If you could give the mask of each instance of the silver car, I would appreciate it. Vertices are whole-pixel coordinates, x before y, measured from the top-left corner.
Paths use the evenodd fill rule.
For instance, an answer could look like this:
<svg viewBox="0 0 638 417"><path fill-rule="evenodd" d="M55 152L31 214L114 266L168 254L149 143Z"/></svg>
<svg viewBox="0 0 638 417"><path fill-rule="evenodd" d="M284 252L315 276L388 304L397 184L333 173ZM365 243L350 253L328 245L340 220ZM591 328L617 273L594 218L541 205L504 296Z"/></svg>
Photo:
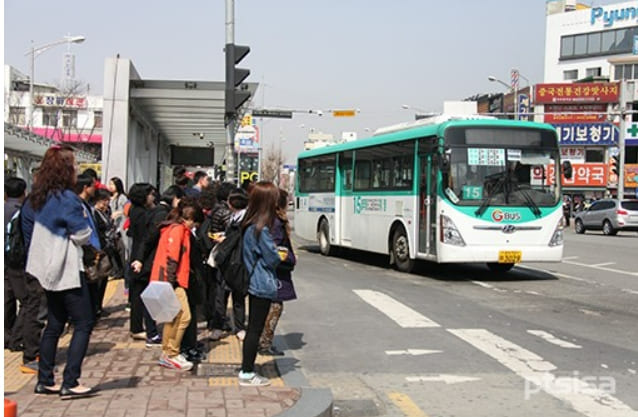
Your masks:
<svg viewBox="0 0 638 417"><path fill-rule="evenodd" d="M593 202L589 208L576 214L575 219L575 232L581 234L588 230L602 230L605 235L614 235L619 231L638 231L638 200L625 200L619 201L615 199L604 199Z"/></svg>

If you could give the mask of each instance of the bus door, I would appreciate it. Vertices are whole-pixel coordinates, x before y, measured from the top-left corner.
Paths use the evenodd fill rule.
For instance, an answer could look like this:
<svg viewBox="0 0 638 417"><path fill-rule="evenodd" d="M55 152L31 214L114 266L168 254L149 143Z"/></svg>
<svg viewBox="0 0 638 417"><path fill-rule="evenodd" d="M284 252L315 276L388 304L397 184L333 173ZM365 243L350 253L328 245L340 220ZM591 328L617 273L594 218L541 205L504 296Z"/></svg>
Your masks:
<svg viewBox="0 0 638 417"><path fill-rule="evenodd" d="M336 198L340 200L339 225L341 244L345 246L351 246L352 242L352 233L350 225L352 224L352 217L354 214L354 199L352 194L353 188L353 152L351 151L339 154L339 172Z"/></svg>
<svg viewBox="0 0 638 417"><path fill-rule="evenodd" d="M418 252L423 254L432 255L436 254L436 189L438 165L436 155L436 137L427 138L421 139L419 143L419 203L418 229L419 235L419 239Z"/></svg>

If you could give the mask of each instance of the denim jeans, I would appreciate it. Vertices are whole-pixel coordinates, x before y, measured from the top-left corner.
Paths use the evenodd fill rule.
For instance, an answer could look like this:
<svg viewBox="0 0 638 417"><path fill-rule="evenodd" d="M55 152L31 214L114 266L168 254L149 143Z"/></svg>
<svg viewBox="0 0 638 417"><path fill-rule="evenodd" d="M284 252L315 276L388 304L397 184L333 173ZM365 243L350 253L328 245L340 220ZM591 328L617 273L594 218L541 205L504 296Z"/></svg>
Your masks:
<svg viewBox="0 0 638 417"><path fill-rule="evenodd" d="M53 372L59 339L67 322L70 321L73 325L73 333L67 353L67 362L63 374L63 381L62 386L72 388L78 385L81 374L81 366L89 345L89 339L95 322L95 318L87 284L82 272L81 281L81 287L62 291L45 291L48 304L48 321L43 333L40 345L40 355L38 381L48 386L54 385L54 377Z"/></svg>

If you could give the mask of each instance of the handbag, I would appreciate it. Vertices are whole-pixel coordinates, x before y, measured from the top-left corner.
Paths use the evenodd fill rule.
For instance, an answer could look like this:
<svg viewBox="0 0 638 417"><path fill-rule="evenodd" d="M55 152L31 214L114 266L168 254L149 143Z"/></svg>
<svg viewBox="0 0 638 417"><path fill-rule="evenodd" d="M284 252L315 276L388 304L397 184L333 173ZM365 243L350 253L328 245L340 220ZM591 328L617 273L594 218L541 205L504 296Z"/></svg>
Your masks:
<svg viewBox="0 0 638 417"><path fill-rule="evenodd" d="M97 249L90 245L83 246L84 254L83 258L84 260L84 266L86 278L89 282L95 282L109 277L113 269L113 265L110 258L106 252Z"/></svg>
<svg viewBox="0 0 638 417"><path fill-rule="evenodd" d="M215 259L216 253L217 255L218 244L216 244L212 249L210 252L206 263L211 267L214 268L218 267L217 266Z"/></svg>

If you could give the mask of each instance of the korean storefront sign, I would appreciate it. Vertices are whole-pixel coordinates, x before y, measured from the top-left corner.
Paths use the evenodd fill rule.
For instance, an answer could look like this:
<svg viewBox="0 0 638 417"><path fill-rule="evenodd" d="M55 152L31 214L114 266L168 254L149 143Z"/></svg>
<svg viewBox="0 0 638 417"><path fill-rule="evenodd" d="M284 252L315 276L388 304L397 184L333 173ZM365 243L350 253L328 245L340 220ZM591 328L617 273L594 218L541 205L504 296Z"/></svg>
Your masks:
<svg viewBox="0 0 638 417"><path fill-rule="evenodd" d="M624 169L624 184L625 188L638 188L638 164L625 164Z"/></svg>
<svg viewBox="0 0 638 417"><path fill-rule="evenodd" d="M53 106L57 107L80 108L87 108L88 104L86 97L68 97L53 95L38 95L34 97L34 104L41 106Z"/></svg>
<svg viewBox="0 0 638 417"><path fill-rule="evenodd" d="M585 163L585 148L581 147L560 147L561 160L570 160L572 163L577 162Z"/></svg>
<svg viewBox="0 0 638 417"><path fill-rule="evenodd" d="M606 121L607 115L607 104L569 104L565 105L547 104L544 108L545 115L543 120L548 123L580 123L585 122L589 123L602 122Z"/></svg>
<svg viewBox="0 0 638 417"><path fill-rule="evenodd" d="M560 145L596 145L609 146L617 143L619 134L617 129L612 123L591 123L589 124L579 123L573 124L554 124L558 133Z"/></svg>
<svg viewBox="0 0 638 417"><path fill-rule="evenodd" d="M569 187L606 187L607 183L608 168L606 164L602 163L572 163L573 171L572 179L567 179L562 175L562 185ZM544 174L544 179L545 185L554 185L555 169L554 163L545 167ZM537 166L532 168L532 184L539 185L543 182L543 171L542 166Z"/></svg>
<svg viewBox="0 0 638 417"><path fill-rule="evenodd" d="M614 103L618 102L620 87L620 83L557 83L553 84L538 84L535 91L535 104L556 103Z"/></svg>

